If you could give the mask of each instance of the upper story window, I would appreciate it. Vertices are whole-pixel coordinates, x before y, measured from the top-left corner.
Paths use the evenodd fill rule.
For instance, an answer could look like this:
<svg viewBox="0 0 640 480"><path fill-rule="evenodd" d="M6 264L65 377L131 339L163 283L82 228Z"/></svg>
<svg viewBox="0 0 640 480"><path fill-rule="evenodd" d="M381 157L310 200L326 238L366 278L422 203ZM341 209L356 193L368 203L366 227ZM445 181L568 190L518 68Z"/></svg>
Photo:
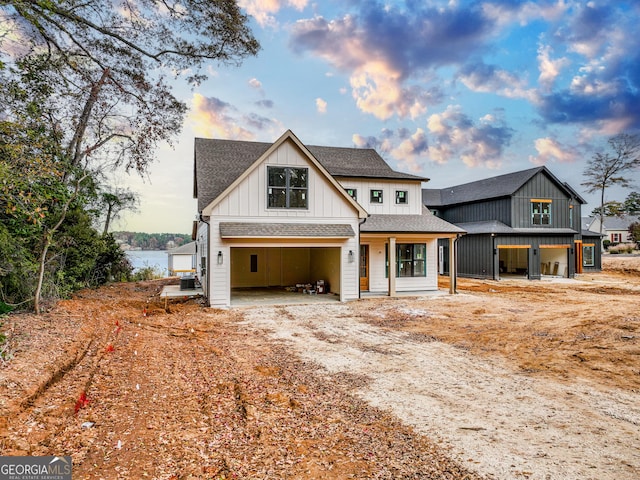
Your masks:
<svg viewBox="0 0 640 480"><path fill-rule="evenodd" d="M551 210L551 200L547 200L531 199L531 220L533 225L552 225Z"/></svg>
<svg viewBox="0 0 640 480"><path fill-rule="evenodd" d="M297 209L308 208L308 168L283 167L268 167L268 208L288 208Z"/></svg>
<svg viewBox="0 0 640 480"><path fill-rule="evenodd" d="M357 201L357 189L351 188L347 188L346 191L353 199Z"/></svg>
<svg viewBox="0 0 640 480"><path fill-rule="evenodd" d="M373 189L371 190L370 191L370 202L373 203L377 203L382 204L383 202L383 190L379 190Z"/></svg>
<svg viewBox="0 0 640 480"><path fill-rule="evenodd" d="M408 202L408 191L396 191L396 204L407 204Z"/></svg>

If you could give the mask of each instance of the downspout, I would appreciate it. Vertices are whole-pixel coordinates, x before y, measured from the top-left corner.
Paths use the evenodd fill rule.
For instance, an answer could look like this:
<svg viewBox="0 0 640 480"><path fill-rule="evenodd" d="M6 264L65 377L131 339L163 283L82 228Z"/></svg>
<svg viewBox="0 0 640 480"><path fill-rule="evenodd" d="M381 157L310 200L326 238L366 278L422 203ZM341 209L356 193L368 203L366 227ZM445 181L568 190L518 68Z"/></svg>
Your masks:
<svg viewBox="0 0 640 480"><path fill-rule="evenodd" d="M454 249L453 256L454 260L453 265L451 269L454 273L453 278L451 279L453 284L452 287L452 292L453 294L457 294L457 278L458 274L457 269L457 245L458 241L461 237L461 234L456 234L456 238L454 240Z"/></svg>
<svg viewBox="0 0 640 480"><path fill-rule="evenodd" d="M207 252L206 279L206 290L207 291L203 292L206 300L206 305L210 306L209 292L211 275L211 244L210 223L207 221L205 219L200 211L199 220L207 225Z"/></svg>
<svg viewBox="0 0 640 480"><path fill-rule="evenodd" d="M358 228L358 267L357 265L358 273L358 299L362 298L361 295L360 283L359 279L360 251L361 229L361 227L366 221L369 215L367 213L367 217L363 218L359 223Z"/></svg>

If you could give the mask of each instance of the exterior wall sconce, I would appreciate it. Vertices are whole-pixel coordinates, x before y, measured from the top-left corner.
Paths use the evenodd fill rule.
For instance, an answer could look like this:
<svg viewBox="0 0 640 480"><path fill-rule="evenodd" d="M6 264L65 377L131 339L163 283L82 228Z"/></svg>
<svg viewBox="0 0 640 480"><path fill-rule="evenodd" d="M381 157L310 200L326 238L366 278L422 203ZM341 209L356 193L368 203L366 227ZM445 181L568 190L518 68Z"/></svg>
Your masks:
<svg viewBox="0 0 640 480"><path fill-rule="evenodd" d="M348 254L348 261L349 263L353 263L354 261L354 254L353 250L350 250Z"/></svg>
<svg viewBox="0 0 640 480"><path fill-rule="evenodd" d="M533 255L537 255L537 249L533 249Z"/></svg>
<svg viewBox="0 0 640 480"><path fill-rule="evenodd" d="M223 255L221 251L218 251L217 258L217 263L218 265L222 265L223 263Z"/></svg>

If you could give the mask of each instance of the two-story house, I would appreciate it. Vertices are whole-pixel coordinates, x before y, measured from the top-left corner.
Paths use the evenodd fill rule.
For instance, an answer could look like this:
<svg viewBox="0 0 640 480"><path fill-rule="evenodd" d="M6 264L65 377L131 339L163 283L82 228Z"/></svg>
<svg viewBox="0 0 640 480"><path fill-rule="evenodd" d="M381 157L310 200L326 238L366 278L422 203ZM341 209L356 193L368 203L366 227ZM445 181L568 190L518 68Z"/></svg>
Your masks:
<svg viewBox="0 0 640 480"><path fill-rule="evenodd" d="M601 269L599 238L596 234L581 230L581 205L586 203L569 185L558 180L547 168L543 166L442 189L423 189L423 203L436 215L468 232L458 243L457 272L460 276L497 279L510 275L526 276L530 279L539 279L543 276L573 277L585 270L597 270ZM441 270L448 271L447 256L443 255L444 260ZM448 245L440 245L445 253Z"/></svg>
<svg viewBox="0 0 640 480"><path fill-rule="evenodd" d="M329 291L345 301L359 298L362 291L394 296L397 292L438 290L437 267L438 239L445 239L451 246L463 230L433 215L422 204L421 185L429 179L392 170L374 150L315 146L306 146L289 130L273 143L252 142L195 138L194 158L194 196L197 200L199 217L194 236L197 244L198 272L205 296L211 306L231 306L234 289L242 288L289 287L323 280Z"/></svg>
<svg viewBox="0 0 640 480"><path fill-rule="evenodd" d="M611 244L626 243L632 243L633 239L629 230L630 226L634 223L640 222L640 216L626 215L616 216L605 216L602 227L603 241L608 240ZM583 219L583 226L590 231L600 233L600 219L598 215L593 217L587 217Z"/></svg>

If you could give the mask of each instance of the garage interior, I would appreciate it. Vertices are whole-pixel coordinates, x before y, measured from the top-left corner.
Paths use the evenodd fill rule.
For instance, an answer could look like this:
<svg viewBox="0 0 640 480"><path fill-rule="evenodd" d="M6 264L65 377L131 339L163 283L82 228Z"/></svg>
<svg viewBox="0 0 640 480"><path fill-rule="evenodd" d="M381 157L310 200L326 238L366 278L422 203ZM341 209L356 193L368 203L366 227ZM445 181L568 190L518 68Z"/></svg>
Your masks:
<svg viewBox="0 0 640 480"><path fill-rule="evenodd" d="M529 271L528 264L528 248L514 247L499 246L498 250L499 254L499 272L500 276L512 275L527 276Z"/></svg>
<svg viewBox="0 0 640 480"><path fill-rule="evenodd" d="M245 293L249 290L256 289L271 289L275 291L291 291L302 295L303 293L299 287L311 285L316 294L336 294L339 298L340 286L340 257L341 249L337 247L232 247L231 252L231 283L232 293Z"/></svg>

